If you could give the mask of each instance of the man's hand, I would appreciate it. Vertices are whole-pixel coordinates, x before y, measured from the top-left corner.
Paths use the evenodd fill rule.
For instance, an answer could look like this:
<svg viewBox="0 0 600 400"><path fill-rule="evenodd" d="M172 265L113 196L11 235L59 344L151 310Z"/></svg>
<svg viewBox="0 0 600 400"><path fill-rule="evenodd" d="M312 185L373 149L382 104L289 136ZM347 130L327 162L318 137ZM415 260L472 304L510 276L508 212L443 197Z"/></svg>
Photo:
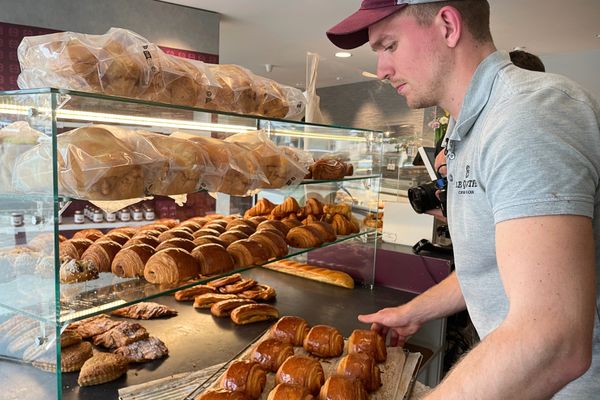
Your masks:
<svg viewBox="0 0 600 400"><path fill-rule="evenodd" d="M359 321L366 323L371 323L371 329L376 331L384 337L390 334L390 346L404 346L405 342L422 327L422 322L417 319L416 316L411 314L409 304L391 308L386 308L372 314L358 316Z"/></svg>

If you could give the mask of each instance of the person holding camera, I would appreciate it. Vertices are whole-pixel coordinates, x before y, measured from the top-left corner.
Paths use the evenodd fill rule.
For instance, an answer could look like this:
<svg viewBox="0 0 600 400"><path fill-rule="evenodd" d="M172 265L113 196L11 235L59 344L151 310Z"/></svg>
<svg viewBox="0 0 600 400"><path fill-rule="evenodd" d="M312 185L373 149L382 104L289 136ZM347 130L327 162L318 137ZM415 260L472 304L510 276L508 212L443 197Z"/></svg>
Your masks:
<svg viewBox="0 0 600 400"><path fill-rule="evenodd" d="M481 340L446 376L426 399L592 399L600 392L600 283L600 105L575 83L557 75L528 71L513 66L507 54L496 50L489 28L489 5L487 0L363 0L359 10L326 32L336 46L349 50L368 42L377 55L377 76L389 81L412 109L439 105L452 115L446 145L448 219L457 269L448 278L406 304L358 317L389 338L392 345L401 345L427 321L468 309Z"/></svg>

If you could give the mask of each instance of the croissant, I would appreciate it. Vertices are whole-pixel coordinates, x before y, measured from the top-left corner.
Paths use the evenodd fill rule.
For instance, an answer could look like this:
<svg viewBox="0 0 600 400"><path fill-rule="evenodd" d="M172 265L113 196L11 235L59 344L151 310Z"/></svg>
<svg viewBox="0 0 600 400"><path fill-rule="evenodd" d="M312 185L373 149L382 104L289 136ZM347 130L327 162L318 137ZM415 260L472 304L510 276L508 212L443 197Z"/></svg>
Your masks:
<svg viewBox="0 0 600 400"><path fill-rule="evenodd" d="M299 219L303 219L311 215L317 218L323 214L323 204L318 200L314 198L309 198L306 202L305 206L301 208L297 215Z"/></svg>
<svg viewBox="0 0 600 400"><path fill-rule="evenodd" d="M233 258L235 267L240 268L263 263L268 260L268 255L266 251L259 242L247 239L242 239L231 244L227 247L227 251L231 256Z"/></svg>
<svg viewBox="0 0 600 400"><path fill-rule="evenodd" d="M351 222L344 216L340 214L335 214L332 221L331 225L332 225L337 235L347 235L355 233L355 228Z"/></svg>
<svg viewBox="0 0 600 400"><path fill-rule="evenodd" d="M249 240L253 240L258 242L267 250L269 259L282 257L288 254L288 246L286 242L283 237L278 234L268 230L262 230L250 236Z"/></svg>
<svg viewBox="0 0 600 400"><path fill-rule="evenodd" d="M190 279L199 274L198 262L188 252L182 249L172 248L167 248L156 253L148 259L144 271L144 276L147 281L151 283L164 284L171 284Z"/></svg>
<svg viewBox="0 0 600 400"><path fill-rule="evenodd" d="M304 340L303 346L306 351L314 355L321 357L336 357L342 354L344 346L344 340L340 331L333 327L325 325L316 325L311 328Z"/></svg>
<svg viewBox="0 0 600 400"><path fill-rule="evenodd" d="M324 236L325 243L326 242L333 242L337 239L334 227L330 224L326 222L322 221L317 221L315 222L307 224L315 228L321 232Z"/></svg>
<svg viewBox="0 0 600 400"><path fill-rule="evenodd" d="M337 374L354 378L359 379L368 392L377 391L382 384L381 379L381 372L374 359L366 353L354 353L347 355L340 360L336 370Z"/></svg>
<svg viewBox="0 0 600 400"><path fill-rule="evenodd" d="M184 301L194 301L195 297L207 293L216 293L216 289L207 285L198 285L193 287L180 290L176 292L174 296L176 300L181 302Z"/></svg>
<svg viewBox="0 0 600 400"><path fill-rule="evenodd" d="M342 203L343 204L328 204L324 205L323 210L325 214L335 215L336 214L340 214L344 216L349 219L351 218L352 214L352 208L350 205Z"/></svg>
<svg viewBox="0 0 600 400"><path fill-rule="evenodd" d="M73 235L73 239L82 238L90 240L93 242L95 241L104 235L100 230L96 229L85 229L77 232Z"/></svg>
<svg viewBox="0 0 600 400"><path fill-rule="evenodd" d="M233 230L224 232L224 233L219 236L219 240L220 239L226 243L225 247L227 247L231 244L239 240L246 239L248 238L248 235L240 230L235 229Z"/></svg>
<svg viewBox="0 0 600 400"><path fill-rule="evenodd" d="M250 217L266 215L270 214L276 205L271 202L265 198L261 198L253 207L247 210L244 214L244 218L250 218Z"/></svg>
<svg viewBox="0 0 600 400"><path fill-rule="evenodd" d="M256 304L256 302L252 300L239 298L229 299L216 302L212 304L210 308L211 314L215 317L228 317L234 309L243 305L252 304Z"/></svg>
<svg viewBox="0 0 600 400"><path fill-rule="evenodd" d="M305 338L308 333L309 329L308 323L302 318L294 316L284 316L276 322L270 330L269 337L277 339L284 342L292 344L294 346L302 346Z"/></svg>
<svg viewBox="0 0 600 400"><path fill-rule="evenodd" d="M256 216L248 218L248 220L254 222L257 226L262 222L267 220L267 216L261 215L260 216Z"/></svg>
<svg viewBox="0 0 600 400"><path fill-rule="evenodd" d="M300 226L290 229L286 237L286 241L290 246L298 248L306 248L317 247L321 245L324 241L324 237L320 230L316 228L306 225L308 226Z"/></svg>
<svg viewBox="0 0 600 400"><path fill-rule="evenodd" d="M214 390L206 391L195 398L194 400L251 400L245 393L239 392L235 392L224 389L216 389Z"/></svg>
<svg viewBox="0 0 600 400"><path fill-rule="evenodd" d="M108 240L113 241L118 243L122 246L130 240L130 237L134 236L133 235L129 235L121 231L115 231L113 230L108 233L97 240Z"/></svg>
<svg viewBox="0 0 600 400"><path fill-rule="evenodd" d="M374 358L377 363L385 362L387 356L387 352L385 344L385 339L375 331L371 330L354 330L351 335L348 341L348 354L357 353L365 353Z"/></svg>
<svg viewBox="0 0 600 400"><path fill-rule="evenodd" d="M215 275L233 270L234 266L233 259L224 247L215 243L208 243L196 247L191 254L198 264L199 268L199 273L202 275Z"/></svg>
<svg viewBox="0 0 600 400"><path fill-rule="evenodd" d="M299 220L291 218L286 218L281 221L288 229L289 230L295 227L302 226L302 224Z"/></svg>
<svg viewBox="0 0 600 400"><path fill-rule="evenodd" d="M120 277L142 277L144 274L144 268L147 261L155 252L154 248L148 245L139 243L141 244L134 244L119 251L114 258L111 265L111 269L112 273Z"/></svg>
<svg viewBox="0 0 600 400"><path fill-rule="evenodd" d="M275 380L276 384L284 383L302 386L308 389L309 392L314 395L318 394L320 389L324 382L324 371L319 361L310 357L300 356L295 355L286 359L276 373ZM348 397L347 399L352 399L352 397Z"/></svg>
<svg viewBox="0 0 600 400"><path fill-rule="evenodd" d="M64 241L59 244L59 254L61 258L69 258L79 260L87 248L94 243L90 239L82 238L74 238L69 240Z"/></svg>
<svg viewBox="0 0 600 400"><path fill-rule="evenodd" d="M282 383L274 387L271 391L268 396L267 400L313 400L314 398L304 386L295 385Z"/></svg>
<svg viewBox="0 0 600 400"><path fill-rule="evenodd" d="M196 246L193 241L187 239L181 238L172 238L162 242L157 246L155 250L158 251L171 247L176 248L180 248L185 250L191 252Z"/></svg>
<svg viewBox="0 0 600 400"><path fill-rule="evenodd" d="M205 244L217 244L225 248L227 245L224 241L215 236L205 235L207 236L201 236L194 239L193 242L196 246L199 246Z"/></svg>
<svg viewBox="0 0 600 400"><path fill-rule="evenodd" d="M293 346L289 343L283 342L273 338L267 339L258 344L252 353L251 358L254 361L258 362L265 371L277 372L282 363L288 358L294 355L294 351Z"/></svg>
<svg viewBox="0 0 600 400"><path fill-rule="evenodd" d="M156 248L160 243L157 237L158 237L159 231L144 231L146 232L139 233L135 235L127 242L123 245L123 249L133 245L138 244L145 244L150 246ZM156 232L158 234L153 236L152 232Z"/></svg>
<svg viewBox="0 0 600 400"><path fill-rule="evenodd" d="M230 230L237 227L238 226L242 225L243 226L247 226L253 228L254 230L257 228L257 224L256 224L252 221L248 220L250 219L238 218L240 219L235 219L229 222L226 226L226 230Z"/></svg>
<svg viewBox="0 0 600 400"><path fill-rule="evenodd" d="M347 170L347 166L344 162L334 159L322 159L317 161L309 168L312 174L312 178L318 180L329 180L342 179L345 175Z"/></svg>
<svg viewBox="0 0 600 400"><path fill-rule="evenodd" d="M177 237L187 239L191 241L194 239L194 236L188 231L184 229L171 229L169 230L164 232L159 235L158 240L161 242Z"/></svg>
<svg viewBox="0 0 600 400"><path fill-rule="evenodd" d="M112 262L117 253L121 250L121 245L113 241L100 239L95 242L82 254L81 259L88 261L97 267L99 272L110 272Z"/></svg>
<svg viewBox="0 0 600 400"><path fill-rule="evenodd" d="M290 229L284 222L276 220L267 220L262 222L257 226L257 232L260 232L261 230L270 229L274 229L282 233L284 237L288 233Z"/></svg>
<svg viewBox="0 0 600 400"><path fill-rule="evenodd" d="M349 399L358 400L368 400L368 395L360 381L356 379L343 376L335 375L328 378L324 385L322 387L319 394L319 399L326 400L345 400Z"/></svg>
<svg viewBox="0 0 600 400"><path fill-rule="evenodd" d="M284 202L278 205L272 210L271 215L277 219L280 219L285 217L292 213L297 213L300 209L299 205L295 198L289 196Z"/></svg>
<svg viewBox="0 0 600 400"><path fill-rule="evenodd" d="M232 321L237 325L241 325L273 319L279 318L279 311L273 306L266 304L251 304L247 305L241 306L232 311L230 316Z"/></svg>
<svg viewBox="0 0 600 400"><path fill-rule="evenodd" d="M260 366L258 363L246 360L239 360L231 363L223 375L220 386L227 390L243 392L253 399L259 399L266 383L266 373Z"/></svg>

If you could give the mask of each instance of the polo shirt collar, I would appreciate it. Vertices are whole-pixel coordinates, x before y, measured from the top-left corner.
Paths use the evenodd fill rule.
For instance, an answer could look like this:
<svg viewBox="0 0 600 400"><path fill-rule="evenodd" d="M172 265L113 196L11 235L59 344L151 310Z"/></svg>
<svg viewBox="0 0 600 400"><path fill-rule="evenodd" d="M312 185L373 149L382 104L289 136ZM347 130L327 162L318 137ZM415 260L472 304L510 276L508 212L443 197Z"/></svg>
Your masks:
<svg viewBox="0 0 600 400"><path fill-rule="evenodd" d="M463 102L459 115L458 120L453 122L452 130L448 129L450 132L449 140L460 140L468 134L486 105L491 95L493 85L499 71L511 63L508 53L496 51L484 59L477 68L470 83Z"/></svg>

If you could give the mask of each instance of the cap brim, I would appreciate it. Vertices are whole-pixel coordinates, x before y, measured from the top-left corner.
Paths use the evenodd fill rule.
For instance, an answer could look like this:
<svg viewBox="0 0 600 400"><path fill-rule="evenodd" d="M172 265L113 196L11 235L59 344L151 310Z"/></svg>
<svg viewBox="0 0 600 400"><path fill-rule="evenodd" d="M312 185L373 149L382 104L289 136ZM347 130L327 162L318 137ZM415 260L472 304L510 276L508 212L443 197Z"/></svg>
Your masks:
<svg viewBox="0 0 600 400"><path fill-rule="evenodd" d="M336 46L343 49L353 49L367 43L369 39L368 27L380 21L403 8L407 4L401 4L392 6L372 9L361 9L330 29L326 32L327 36L332 43Z"/></svg>

